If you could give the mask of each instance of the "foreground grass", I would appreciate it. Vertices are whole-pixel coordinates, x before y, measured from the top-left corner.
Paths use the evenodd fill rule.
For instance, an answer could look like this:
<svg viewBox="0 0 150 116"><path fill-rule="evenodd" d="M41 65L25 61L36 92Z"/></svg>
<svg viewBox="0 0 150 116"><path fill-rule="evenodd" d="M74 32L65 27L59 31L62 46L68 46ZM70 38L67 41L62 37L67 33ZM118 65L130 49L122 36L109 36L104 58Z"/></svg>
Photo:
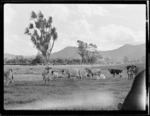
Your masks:
<svg viewBox="0 0 150 116"><path fill-rule="evenodd" d="M117 105L119 102L123 102L124 99L127 94L131 88L132 82L125 79L117 79L119 80L112 79L108 79L106 80L98 80L100 81L94 80L64 80L57 80L52 81L46 85L43 82L39 81L17 81L14 87L5 87L4 90L4 108L6 109L8 108L13 109L15 105L20 108L22 107L19 105L25 105L29 103L35 103L39 101L46 100L48 100L40 103L39 102L40 106L37 107L40 109L45 108L54 109L52 108L65 109L73 109L80 110L84 109L99 110L101 109L106 110L110 108L110 106L112 110L117 110ZM30 107L28 105L29 110L31 108L31 109L35 108L37 105L36 103L36 106L32 105L30 105L35 107ZM53 108L48 105L44 105L44 104L48 103L53 105ZM61 104L62 106L61 107L56 104ZM40 107L43 103L44 106ZM107 103L109 104L105 106L104 104L108 104ZM108 103L113 102L110 104Z"/></svg>

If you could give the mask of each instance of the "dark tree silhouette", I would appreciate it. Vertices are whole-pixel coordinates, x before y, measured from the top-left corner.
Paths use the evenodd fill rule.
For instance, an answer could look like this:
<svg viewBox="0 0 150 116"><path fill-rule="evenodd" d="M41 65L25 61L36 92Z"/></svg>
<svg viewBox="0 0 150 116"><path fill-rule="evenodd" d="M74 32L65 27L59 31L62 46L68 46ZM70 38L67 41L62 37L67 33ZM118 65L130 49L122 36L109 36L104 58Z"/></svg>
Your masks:
<svg viewBox="0 0 150 116"><path fill-rule="evenodd" d="M88 60L87 55L88 50L87 52L88 44L87 43L79 40L77 41L78 45L78 54L82 57L82 61L83 63L87 63L87 58Z"/></svg>
<svg viewBox="0 0 150 116"><path fill-rule="evenodd" d="M82 63L95 63L97 59L102 59L102 57L97 50L97 46L95 44L91 44L93 43L88 44L85 42L79 40L77 41L78 45L78 53L82 58Z"/></svg>
<svg viewBox="0 0 150 116"><path fill-rule="evenodd" d="M38 14L36 14L33 10L31 13L31 20L33 20L33 23L31 23L28 25L30 26L25 29L25 34L29 35L31 38L32 43L34 44L37 50L41 52L43 57L44 63L44 65L47 64L51 54L52 50L54 46L54 44L58 37L58 35L56 31L56 28L52 26L52 17L50 16L47 21L46 17L45 19L44 16L40 10Z"/></svg>

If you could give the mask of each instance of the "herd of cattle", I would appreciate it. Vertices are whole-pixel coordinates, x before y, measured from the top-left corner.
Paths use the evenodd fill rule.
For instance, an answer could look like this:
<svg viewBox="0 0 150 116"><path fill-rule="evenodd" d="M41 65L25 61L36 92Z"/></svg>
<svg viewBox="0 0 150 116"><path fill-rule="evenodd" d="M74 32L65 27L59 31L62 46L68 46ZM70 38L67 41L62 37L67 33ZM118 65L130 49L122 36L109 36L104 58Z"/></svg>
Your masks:
<svg viewBox="0 0 150 116"><path fill-rule="evenodd" d="M140 111L141 110L145 110L146 104L146 87L145 78L146 80L145 74L145 70L143 70L137 75L136 76L133 82L131 89L125 99L123 103L118 103L118 109L121 110L136 110ZM52 68L48 67L46 67L42 74L43 78L43 80L48 81L53 78L59 78L59 76L64 76L68 78L69 79L72 77L77 76L75 77L82 79L85 75L85 77L89 77L91 78L95 76L103 79L107 79L106 78L104 74L101 74L101 70L99 69L93 69L93 70L89 68L81 69L83 70L64 69L60 71L53 70ZM13 71L14 70L10 69L4 72L4 82L5 80L7 85L11 83L14 84L13 75ZM125 67L127 68L128 80L133 79L133 77L137 72L137 67L133 65L132 65ZM111 74L115 76L116 74L118 75L123 72L121 71L123 70L113 69L108 69Z"/></svg>
<svg viewBox="0 0 150 116"><path fill-rule="evenodd" d="M42 73L43 81L45 81L45 84L51 80L60 78L62 79L66 78L64 79L70 79L72 78L76 80L77 79L89 78L90 79L98 79L96 80L102 79L106 79L106 76L102 73L102 69L96 68L97 69L93 68L85 68L79 69L75 68L63 69L59 70L53 69L50 67L46 67ZM4 83L5 81L6 85L8 85L12 83L14 86L14 82L13 71L12 69L9 69L4 71ZM132 80L136 74L137 72L137 67L134 65L130 65L126 67L127 70L128 80ZM108 69L108 71L114 76L112 77L116 77L118 74L120 78L122 78L122 74L123 70L115 69Z"/></svg>
<svg viewBox="0 0 150 116"><path fill-rule="evenodd" d="M64 78L71 79L69 78L80 79L87 78L94 79L98 79L96 80L102 79L106 79L106 77L103 73L102 75L102 71L101 69L87 68L79 69L71 68L69 69L55 70L49 67L46 67L42 74L43 78L43 79L45 82L45 83L50 80L52 80L56 78ZM137 67L134 65L130 65L126 67L127 70L128 80L132 80L136 74L137 72ZM114 78L115 77L118 75L121 77L119 78L122 78L122 74L123 70L115 69L109 69L107 70L111 73L109 74L112 74Z"/></svg>

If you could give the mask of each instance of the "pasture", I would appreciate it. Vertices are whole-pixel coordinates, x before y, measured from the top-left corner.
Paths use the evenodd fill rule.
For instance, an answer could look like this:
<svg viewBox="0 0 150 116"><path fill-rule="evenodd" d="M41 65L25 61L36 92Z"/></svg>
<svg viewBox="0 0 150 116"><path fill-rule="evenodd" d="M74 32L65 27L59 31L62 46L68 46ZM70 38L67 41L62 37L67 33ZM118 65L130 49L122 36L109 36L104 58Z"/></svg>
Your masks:
<svg viewBox="0 0 150 116"><path fill-rule="evenodd" d="M65 79L55 79L51 81L47 84L45 85L41 74L44 69L44 66L13 66L7 65L3 67L6 68L12 68L14 72L14 74L15 86L4 86L4 109L10 109L8 110L14 109L27 110L25 109L36 110L91 110L117 110L117 107L118 103L123 102L130 89L132 85L133 80L127 80L126 65L108 65L104 66L96 65L71 65L73 66L68 65L52 66L52 68L57 70L71 68L69 67L80 68L85 67L100 68L102 69L102 73L106 75L107 80L83 79L76 79L78 80L70 79L71 80ZM117 78L113 78L113 76L109 73L108 68L121 69L123 70L122 77L121 79L116 77ZM138 64L137 66L139 70L139 71L145 68L145 64Z"/></svg>

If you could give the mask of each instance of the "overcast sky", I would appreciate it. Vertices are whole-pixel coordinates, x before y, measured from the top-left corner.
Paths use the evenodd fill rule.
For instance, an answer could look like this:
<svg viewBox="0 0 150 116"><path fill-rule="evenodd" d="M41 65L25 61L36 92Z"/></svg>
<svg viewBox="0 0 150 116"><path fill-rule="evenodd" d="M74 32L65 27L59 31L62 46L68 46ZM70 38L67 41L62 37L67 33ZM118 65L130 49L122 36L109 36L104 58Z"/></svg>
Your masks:
<svg viewBox="0 0 150 116"><path fill-rule="evenodd" d="M55 52L60 50L68 46L77 46L77 40L81 40L90 43L96 44L99 50L110 50L115 49L125 44L133 44L133 45L145 43L145 26L146 18L145 14L146 12L145 5L127 4L120 5L120 4L113 5L109 4L5 4L4 7L4 53L9 53L19 55L36 55L38 51L31 42L30 37L24 34L25 29L31 21L30 19L31 11L35 11L37 14L40 10L43 13L45 18L51 16L53 17L53 21L52 25L56 27L58 34L58 39L55 43L53 50Z"/></svg>

